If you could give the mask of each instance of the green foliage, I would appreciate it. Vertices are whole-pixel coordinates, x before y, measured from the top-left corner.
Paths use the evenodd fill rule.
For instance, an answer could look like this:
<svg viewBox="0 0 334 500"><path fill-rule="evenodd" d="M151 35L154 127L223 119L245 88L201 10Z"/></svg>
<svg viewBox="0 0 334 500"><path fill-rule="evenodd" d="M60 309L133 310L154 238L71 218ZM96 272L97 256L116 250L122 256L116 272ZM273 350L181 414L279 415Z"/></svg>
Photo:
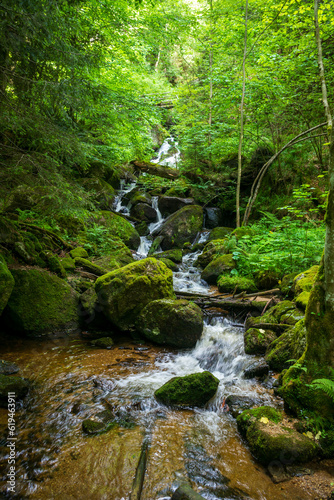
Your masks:
<svg viewBox="0 0 334 500"><path fill-rule="evenodd" d="M334 402L334 369L330 367L330 378L322 378L314 379L310 385L308 386L315 390L319 390L325 392L330 399Z"/></svg>

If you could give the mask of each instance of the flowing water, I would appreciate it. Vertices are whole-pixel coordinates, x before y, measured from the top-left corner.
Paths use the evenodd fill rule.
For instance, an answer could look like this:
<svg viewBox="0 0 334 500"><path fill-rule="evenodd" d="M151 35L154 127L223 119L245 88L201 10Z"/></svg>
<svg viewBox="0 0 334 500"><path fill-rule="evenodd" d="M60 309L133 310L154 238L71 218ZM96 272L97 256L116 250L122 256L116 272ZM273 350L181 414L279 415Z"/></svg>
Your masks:
<svg viewBox="0 0 334 500"><path fill-rule="evenodd" d="M203 335L194 348L181 351L134 341L127 337L117 339L114 346L108 350L91 347L84 334L79 338L70 338L42 341L12 338L5 334L1 335L3 359L16 362L20 368L20 375L29 379L32 384L29 394L16 412L17 431L16 496L5 494L9 451L6 446L7 426L7 411L0 408L1 490L6 498L45 500L55 499L124 500L129 499L143 441L148 438L150 443L145 477L141 500L168 500L182 480L190 480L193 487L207 500L228 499L279 500L288 499L312 500L312 493L302 490L297 484L274 485L262 467L256 464L237 433L235 420L222 407L225 396L233 394L255 397L261 404L278 405L272 391L254 380L244 380L243 371L255 358L244 353L243 326L236 326L222 317L206 317ZM212 372L220 381L216 396L205 409L173 410L157 403L154 397L154 391L174 376L181 376L205 370ZM209 293L208 287L200 278L199 272L194 265L198 253L188 253L184 258L179 270L174 276L174 289ZM107 433L96 436L86 436L80 427L85 418L102 419L106 410L111 410L118 425ZM124 195L135 186L123 183L115 203L116 210L127 214L128 207L123 205ZM137 258L145 258L153 240L144 237L137 252ZM157 212L157 220L149 226L151 233L164 221L158 209L158 199L153 197L153 205ZM198 236L198 242L206 241L207 231Z"/></svg>
<svg viewBox="0 0 334 500"><path fill-rule="evenodd" d="M173 137L168 137L164 142L157 153L157 157L151 160L152 163L155 163L173 168L177 168L180 162L181 154L178 148L178 144Z"/></svg>

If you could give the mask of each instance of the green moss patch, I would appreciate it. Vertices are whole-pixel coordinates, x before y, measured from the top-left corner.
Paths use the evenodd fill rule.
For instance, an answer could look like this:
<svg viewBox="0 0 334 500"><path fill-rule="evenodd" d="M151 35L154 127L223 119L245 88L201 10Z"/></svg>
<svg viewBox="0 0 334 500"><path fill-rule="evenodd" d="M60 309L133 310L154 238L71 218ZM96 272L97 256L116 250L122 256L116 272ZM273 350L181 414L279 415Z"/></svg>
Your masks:
<svg viewBox="0 0 334 500"><path fill-rule="evenodd" d="M241 291L246 291L250 293L256 291L256 286L254 280L247 278L239 276L233 276L221 275L218 279L217 283L219 292L233 292L234 290Z"/></svg>

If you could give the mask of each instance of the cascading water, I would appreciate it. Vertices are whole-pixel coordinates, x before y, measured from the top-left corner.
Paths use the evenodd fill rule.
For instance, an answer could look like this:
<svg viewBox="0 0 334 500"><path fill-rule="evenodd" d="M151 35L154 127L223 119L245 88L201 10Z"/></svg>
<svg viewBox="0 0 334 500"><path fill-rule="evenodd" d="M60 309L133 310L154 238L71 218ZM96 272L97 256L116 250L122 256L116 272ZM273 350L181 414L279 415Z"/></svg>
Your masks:
<svg viewBox="0 0 334 500"><path fill-rule="evenodd" d="M173 137L169 137L171 138L166 139L160 148L157 154L157 158L152 159L150 162L155 163L172 168L178 168L179 163L181 154L178 148L178 142L175 141ZM172 155L170 150L172 149Z"/></svg>
<svg viewBox="0 0 334 500"><path fill-rule="evenodd" d="M130 213L129 207L127 205L123 205L123 200L127 193L128 193L136 186L136 182L130 182L128 185L124 179L121 179L120 184L120 188L115 198L113 206L115 211L121 213L125 215L129 215Z"/></svg>

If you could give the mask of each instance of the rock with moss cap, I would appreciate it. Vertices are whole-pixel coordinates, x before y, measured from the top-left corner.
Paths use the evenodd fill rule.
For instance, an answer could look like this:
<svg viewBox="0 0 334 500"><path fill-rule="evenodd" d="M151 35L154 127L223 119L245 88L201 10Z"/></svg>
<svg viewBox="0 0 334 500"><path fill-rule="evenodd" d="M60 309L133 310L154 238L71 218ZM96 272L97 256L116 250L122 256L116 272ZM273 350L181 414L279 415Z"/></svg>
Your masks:
<svg viewBox="0 0 334 500"><path fill-rule="evenodd" d="M309 269L304 272L299 274L294 278L293 283L293 287L295 295L295 301L297 306L305 311L309 299L311 290L317 274L319 269L319 265L315 265Z"/></svg>
<svg viewBox="0 0 334 500"><path fill-rule="evenodd" d="M98 278L95 284L95 289L100 301L101 307L107 318L115 325L123 331L133 327L138 316L142 309L151 301L162 298L174 298L173 283L173 276L172 271L167 268L165 264L153 258L148 258L135 262Z"/></svg>
<svg viewBox="0 0 334 500"><path fill-rule="evenodd" d="M190 198L182 198L174 196L168 196L164 195L159 197L158 206L163 216L171 215L182 208L186 206L194 204L194 199Z"/></svg>
<svg viewBox="0 0 334 500"><path fill-rule="evenodd" d="M256 328L258 324L262 324L269 323L271 324L276 323L280 323L281 318L282 316L290 313L292 314L296 309L295 304L290 301L283 301L270 308L263 316L259 317L251 317L247 318L245 326L246 330L252 327Z"/></svg>
<svg viewBox="0 0 334 500"><path fill-rule="evenodd" d="M88 252L82 247L76 247L70 251L70 255L72 259L79 258L88 258Z"/></svg>
<svg viewBox="0 0 334 500"><path fill-rule="evenodd" d="M112 338L110 337L101 337L103 338L96 339L91 341L91 345L95 347L97 347L105 349L110 349L114 344L114 342Z"/></svg>
<svg viewBox="0 0 334 500"><path fill-rule="evenodd" d="M12 292L14 285L14 279L6 264L5 260L1 254L0 256L0 315L1 315L5 307Z"/></svg>
<svg viewBox="0 0 334 500"><path fill-rule="evenodd" d="M218 256L227 254L231 253L230 247L229 243L227 239L219 239L211 241L204 246L203 251L198 257L195 262L195 266L200 266L204 269L213 260Z"/></svg>
<svg viewBox="0 0 334 500"><path fill-rule="evenodd" d="M209 236L208 241L219 240L225 239L225 238L233 232L233 228L227 227L216 227L210 231L210 235Z"/></svg>
<svg viewBox="0 0 334 500"><path fill-rule="evenodd" d="M152 256L157 259L168 259L172 261L177 264L180 264L182 261L182 250L180 249L172 249L163 252L155 253Z"/></svg>
<svg viewBox="0 0 334 500"><path fill-rule="evenodd" d="M272 343L277 338L277 334L273 331L269 329L257 328L251 328L246 331L244 335L245 353L251 355L261 355L265 354L267 350Z"/></svg>
<svg viewBox="0 0 334 500"><path fill-rule="evenodd" d="M203 330L203 314L201 310L197 305L186 300L159 299L149 303L142 311L136 324L137 329L147 338L152 341L159 344L182 348L187 348L194 347L196 343L200 338Z"/></svg>
<svg viewBox="0 0 334 500"><path fill-rule="evenodd" d="M219 380L207 371L196 373L182 377L174 377L157 390L156 390L154 394L157 400L162 403L169 406L186 407L203 407L208 401L214 397L218 388Z"/></svg>
<svg viewBox="0 0 334 500"><path fill-rule="evenodd" d="M94 214L93 219L96 223L105 227L109 231L111 235L120 238L124 242L126 246L133 250L137 250L139 246L140 242L140 237L136 230L131 223L121 216L109 211L102 211Z"/></svg>
<svg viewBox="0 0 334 500"><path fill-rule="evenodd" d="M21 377L16 376L4 375L0 374L0 407L7 408L8 402L8 392L14 392L16 399L21 399L27 395L30 385L29 381Z"/></svg>
<svg viewBox="0 0 334 500"><path fill-rule="evenodd" d="M290 273L288 274L283 276L283 277L279 285L282 295L286 298L293 298L294 292L294 278L299 274L297 273Z"/></svg>
<svg viewBox="0 0 334 500"><path fill-rule="evenodd" d="M271 369L277 371L281 371L291 366L291 360L298 360L302 355L306 346L306 333L305 320L302 319L286 331L269 345L265 357Z"/></svg>
<svg viewBox="0 0 334 500"><path fill-rule="evenodd" d="M248 226L242 226L244 227L239 227L233 230L231 234L237 238L238 239L243 238L241 237L247 236L251 237L255 235L255 233L254 229L253 229Z"/></svg>
<svg viewBox="0 0 334 500"><path fill-rule="evenodd" d="M239 276L220 275L217 281L218 289L221 293L226 292L232 292L235 290L238 292L245 291L249 293L254 292L257 290L255 283L253 279Z"/></svg>
<svg viewBox="0 0 334 500"><path fill-rule="evenodd" d="M141 221L149 222L153 222L157 219L157 214L156 210L149 205L145 203L137 203L136 205L131 208L130 213L132 217Z"/></svg>
<svg viewBox="0 0 334 500"><path fill-rule="evenodd" d="M71 286L56 276L44 270L38 269L16 269L12 271L15 282L13 290L4 313L4 318L8 327L16 332L25 334L32 337L63 335L76 331L79 324L79 317L78 310L79 296Z"/></svg>
<svg viewBox="0 0 334 500"><path fill-rule="evenodd" d="M227 254L218 257L211 261L209 265L205 267L200 277L209 284L216 284L219 276L225 273L229 273L233 269L235 268L235 263L232 254Z"/></svg>
<svg viewBox="0 0 334 500"><path fill-rule="evenodd" d="M203 223L203 211L202 207L195 205L190 205L179 210L167 218L160 228L159 228L152 234L155 236L161 236L163 238L160 244L163 251L168 250L174 247L179 248L183 248L184 243L193 241L197 234L202 229Z"/></svg>
<svg viewBox="0 0 334 500"><path fill-rule="evenodd" d="M319 447L314 441L299 433L294 429L284 426L281 422L282 416L275 409L268 407L261 407L253 410L247 410L240 415L237 419L238 429L247 439L251 452L261 464L268 466L271 462L276 461L282 462L282 459L288 462L296 464L306 462L314 458L319 451Z"/></svg>
<svg viewBox="0 0 334 500"><path fill-rule="evenodd" d="M82 258L78 257L79 258L75 258L75 266L77 267L81 267L90 273L91 273L97 276L101 276L107 273L109 271L108 270L101 267L96 264L91 262L87 259Z"/></svg>
<svg viewBox="0 0 334 500"><path fill-rule="evenodd" d="M109 272L134 262L134 259L130 249L123 243L123 241L116 237L111 238L108 236L107 244L105 254L101 257L92 261L94 265L95 264Z"/></svg>

